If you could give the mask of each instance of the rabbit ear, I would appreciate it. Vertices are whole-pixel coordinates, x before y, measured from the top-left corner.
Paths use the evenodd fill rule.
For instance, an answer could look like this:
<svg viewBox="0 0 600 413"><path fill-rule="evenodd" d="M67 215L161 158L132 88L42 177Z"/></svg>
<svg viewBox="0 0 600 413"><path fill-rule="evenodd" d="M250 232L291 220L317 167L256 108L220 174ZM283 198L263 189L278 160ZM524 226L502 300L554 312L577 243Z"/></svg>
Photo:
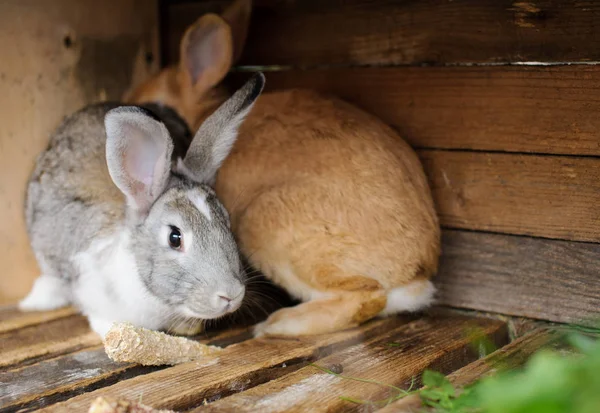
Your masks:
<svg viewBox="0 0 600 413"><path fill-rule="evenodd" d="M105 117L105 125L107 137L106 146L106 156L109 173L116 186L123 192L127 199L128 206L139 215L146 215L154 201L161 195L165 188L170 174L171 158L173 147L173 143L165 125L153 117L151 113L139 107L120 107L110 110Z"/></svg>
<svg viewBox="0 0 600 413"><path fill-rule="evenodd" d="M177 170L195 182L213 184L215 180L218 169L230 152L238 134L238 128L260 94L264 86L265 80L264 75L259 72L252 77L248 82L218 108L211 116L206 119L197 132L183 161L179 160Z"/></svg>
<svg viewBox="0 0 600 413"><path fill-rule="evenodd" d="M233 55L233 63L237 62L241 56L246 40L250 21L252 6L252 0L236 0L226 8L221 15L231 28L234 54Z"/></svg>
<svg viewBox="0 0 600 413"><path fill-rule="evenodd" d="M234 53L232 33L231 28L223 18L215 14L206 14L198 19L195 23L186 30L180 46L181 61L180 66L183 72L189 79L195 89L203 92L213 87L223 79L230 69L233 63Z"/></svg>

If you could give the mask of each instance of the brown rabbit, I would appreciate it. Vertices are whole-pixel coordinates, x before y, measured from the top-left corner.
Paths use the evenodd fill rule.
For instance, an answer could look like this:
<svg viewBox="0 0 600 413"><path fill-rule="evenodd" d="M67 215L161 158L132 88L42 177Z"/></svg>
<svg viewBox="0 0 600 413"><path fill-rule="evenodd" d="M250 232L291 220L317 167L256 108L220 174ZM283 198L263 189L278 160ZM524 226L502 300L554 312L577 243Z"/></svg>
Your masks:
<svg viewBox="0 0 600 413"><path fill-rule="evenodd" d="M230 213L232 229L244 254L254 266L304 303L280 310L256 327L255 335L270 334L293 335L324 333L355 326L378 315L422 309L433 300L434 289L429 279L436 271L440 246L440 231L430 192L421 164L412 149L389 127L374 117L340 100L308 90L291 90L263 94L241 127L238 140L217 175L216 193ZM227 96L220 83L239 54L245 39L251 8L250 0L238 0L220 16L213 14L202 15L186 32L181 43L181 64L166 69L130 94L130 102L159 102L172 107L195 129Z"/></svg>

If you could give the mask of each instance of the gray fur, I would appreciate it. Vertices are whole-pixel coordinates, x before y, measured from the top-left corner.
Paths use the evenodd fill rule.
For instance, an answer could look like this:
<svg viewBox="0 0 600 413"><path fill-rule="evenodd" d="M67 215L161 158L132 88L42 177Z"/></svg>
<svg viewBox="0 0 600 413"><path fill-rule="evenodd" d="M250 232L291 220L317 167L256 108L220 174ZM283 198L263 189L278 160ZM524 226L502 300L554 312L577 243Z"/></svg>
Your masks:
<svg viewBox="0 0 600 413"><path fill-rule="evenodd" d="M229 153L237 136L237 130L253 104L264 88L265 78L263 74L259 72L252 77L248 82L223 104L202 124L193 141L180 168L187 175L194 180L203 182L214 183L218 169Z"/></svg>
<svg viewBox="0 0 600 413"><path fill-rule="evenodd" d="M120 107L116 103L91 105L66 118L51 139L47 150L40 155L28 186L26 208L26 219L32 246L43 274L62 279L69 284L82 282L72 258L91 247L94 241L127 228L131 237L130 246L139 275L149 293L171 308L184 305L194 313L211 316L210 307L205 294L226 289L228 294L243 291L243 283L241 262L234 238L230 230L227 213L206 180L195 178L214 175L222 160L215 161L213 157L200 155L198 148L210 151L212 146L219 144L220 131L230 129L230 122L236 122L240 111L246 111L258 95L255 88L246 86L234 96L236 104L228 101L212 116L211 141L200 145L195 142L207 135L198 133L191 145L197 148L194 154L205 159L200 163L191 163L186 169L192 176L171 172L175 158L186 152L190 134L180 119L172 116L170 110L159 107L148 107L154 114L137 107ZM176 251L168 247L164 238L165 229L172 225L180 228L184 236L184 250ZM148 172L147 163L127 163L131 155L148 158L152 163L151 181L142 186L138 172ZM118 286L107 285L99 294L114 295ZM143 142L142 148L132 152L132 144L137 138L137 143ZM85 303L75 297L74 302L86 312ZM227 136L229 150L235 139ZM199 209L197 199L205 200ZM209 174L199 168L210 169Z"/></svg>

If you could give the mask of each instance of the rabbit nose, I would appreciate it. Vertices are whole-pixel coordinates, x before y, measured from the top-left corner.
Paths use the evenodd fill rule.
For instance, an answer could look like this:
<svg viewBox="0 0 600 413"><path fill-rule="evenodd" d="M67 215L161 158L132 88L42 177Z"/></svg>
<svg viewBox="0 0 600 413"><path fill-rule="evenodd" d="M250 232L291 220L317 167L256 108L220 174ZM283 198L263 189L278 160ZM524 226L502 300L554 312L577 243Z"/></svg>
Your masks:
<svg viewBox="0 0 600 413"><path fill-rule="evenodd" d="M228 310L231 305L232 299L230 295L224 292L220 291L221 292L216 292L213 296L212 300L211 300L215 309L224 310Z"/></svg>
<svg viewBox="0 0 600 413"><path fill-rule="evenodd" d="M233 300L230 297L222 293L217 293L217 297L223 301L227 304L231 302Z"/></svg>

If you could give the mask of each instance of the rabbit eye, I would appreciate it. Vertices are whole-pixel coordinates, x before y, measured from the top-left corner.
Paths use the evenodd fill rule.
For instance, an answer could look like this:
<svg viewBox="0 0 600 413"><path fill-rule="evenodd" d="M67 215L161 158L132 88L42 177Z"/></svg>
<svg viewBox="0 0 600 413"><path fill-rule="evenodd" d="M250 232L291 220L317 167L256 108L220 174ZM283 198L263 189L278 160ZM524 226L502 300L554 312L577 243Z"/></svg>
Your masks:
<svg viewBox="0 0 600 413"><path fill-rule="evenodd" d="M181 232L177 227L171 226L170 228L170 232L168 238L169 246L173 249L177 250L181 249L182 243L182 236Z"/></svg>

